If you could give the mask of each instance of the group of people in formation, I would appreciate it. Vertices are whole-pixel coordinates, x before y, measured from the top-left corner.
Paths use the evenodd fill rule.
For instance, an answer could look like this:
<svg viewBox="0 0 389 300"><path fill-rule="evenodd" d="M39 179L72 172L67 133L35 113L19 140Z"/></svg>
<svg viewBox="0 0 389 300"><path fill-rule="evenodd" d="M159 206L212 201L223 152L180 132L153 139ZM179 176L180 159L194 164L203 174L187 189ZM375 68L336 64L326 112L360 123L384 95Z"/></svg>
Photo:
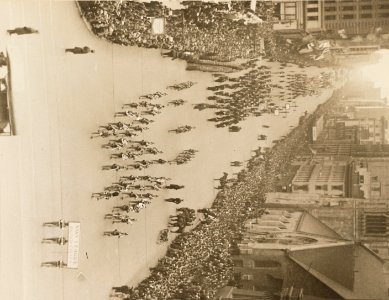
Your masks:
<svg viewBox="0 0 389 300"><path fill-rule="evenodd" d="M62 246L68 243L68 240L63 236L63 232L62 230L69 226L69 222L66 221L62 219L61 219L57 221L44 222L42 226L47 227L59 228L61 231L61 235L52 237L44 238L42 239L42 243L45 244L53 244ZM41 263L41 267L52 267L63 268L67 267L67 263L64 261L62 257L60 259L52 261L45 261Z"/></svg>
<svg viewBox="0 0 389 300"><path fill-rule="evenodd" d="M142 133L149 128L154 121L153 116L161 113L165 106L154 101L167 96L165 92L158 91L153 93L143 95L139 97L138 101L122 104L123 111L115 112L114 117L119 119L100 126L91 135L91 139L103 138L105 142L100 146L104 149L110 150L109 159L114 162L102 166L102 170L120 172L121 176L114 182L99 192L92 193L91 198L98 200L115 200L111 211L105 214L104 219L116 225L121 224L133 225L137 220L134 214L139 213L149 205L157 197L160 190L183 190L184 185L167 182L172 179L163 176L137 175L137 171L146 169L153 165L182 164L189 162L197 151L193 149L183 150L174 160L168 160L158 156L164 152L157 148L154 142L139 138ZM115 236L119 238L129 234L123 230L115 229L103 232L103 236ZM168 87L168 89L180 90L191 87L195 82L185 82ZM164 198L165 202L180 204L185 200L180 197L173 196ZM194 129L194 126L183 125L174 130L177 133L186 132ZM167 105L177 106L182 105L187 101L181 99L171 100ZM181 215L178 224L178 233L183 224L188 225L189 221L183 222ZM132 171L128 174L121 173L125 171Z"/></svg>

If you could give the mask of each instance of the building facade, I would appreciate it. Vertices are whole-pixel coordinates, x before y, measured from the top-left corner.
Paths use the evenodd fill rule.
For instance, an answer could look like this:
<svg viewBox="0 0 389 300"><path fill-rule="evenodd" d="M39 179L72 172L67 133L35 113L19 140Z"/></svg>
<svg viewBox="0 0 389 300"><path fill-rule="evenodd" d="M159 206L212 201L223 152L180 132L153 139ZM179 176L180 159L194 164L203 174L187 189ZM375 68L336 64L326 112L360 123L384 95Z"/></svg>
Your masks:
<svg viewBox="0 0 389 300"><path fill-rule="evenodd" d="M364 246L343 238L328 226L310 214L300 209L281 207L268 209L261 217L247 221L243 240L238 245L238 251L233 257L235 274L240 274L239 290L262 292L270 296L270 299L300 299L304 298L339 299L389 299L387 291L389 273L385 262ZM276 224L265 228L259 223L268 219L277 220L286 226L282 227ZM261 295L259 297L254 299L264 299ZM243 298L250 298L249 294Z"/></svg>
<svg viewBox="0 0 389 300"><path fill-rule="evenodd" d="M344 29L347 34L356 35L365 35L373 31L371 30L378 27L389 27L389 2L385 0L323 0L320 1L322 14L322 28L328 30L336 30Z"/></svg>
<svg viewBox="0 0 389 300"><path fill-rule="evenodd" d="M298 209L307 211L329 227L335 231L345 239L362 243L374 252L384 260L389 260L389 202L386 200L372 201L359 198L337 198L314 194L276 193L269 193L266 195L265 206L271 208Z"/></svg>
<svg viewBox="0 0 389 300"><path fill-rule="evenodd" d="M344 197L348 195L347 185L348 165L347 161L328 161L324 160L320 161L316 160L310 160L299 167L292 181L292 192L299 193L313 193L340 197Z"/></svg>
<svg viewBox="0 0 389 300"><path fill-rule="evenodd" d="M272 2L274 6L274 11L273 18L274 16L273 25L273 30L295 30L303 28L303 2L299 1L291 0L274 0Z"/></svg>
<svg viewBox="0 0 389 300"><path fill-rule="evenodd" d="M358 189L360 197L365 199L372 200L376 200L389 199L389 158L385 157L361 157L359 158L355 158L350 166L354 177L352 181L353 189L354 190Z"/></svg>

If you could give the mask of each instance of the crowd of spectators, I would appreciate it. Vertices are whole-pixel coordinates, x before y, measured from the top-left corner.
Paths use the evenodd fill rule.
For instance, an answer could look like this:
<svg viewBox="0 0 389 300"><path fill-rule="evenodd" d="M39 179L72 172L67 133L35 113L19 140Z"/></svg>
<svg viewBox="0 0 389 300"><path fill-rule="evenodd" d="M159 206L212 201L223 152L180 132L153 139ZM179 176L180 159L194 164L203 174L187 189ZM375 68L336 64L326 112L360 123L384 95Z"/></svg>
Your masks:
<svg viewBox="0 0 389 300"><path fill-rule="evenodd" d="M83 15L89 23L93 32L98 36L118 44L152 48L160 48L181 51L188 51L198 55L211 54L222 60L232 60L238 58L250 58L263 54L259 46L259 38L264 39L271 51L277 49L271 23L266 22L253 24L248 24L243 17L249 10L250 1L236 1L229 3L208 3L196 1L187 1L183 2L185 8L172 10L159 2L153 1L149 3L128 1L117 2L113 1L78 1ZM165 17L165 35L153 35L151 31L151 18ZM256 11L257 15L266 20L272 14L272 7L258 2Z"/></svg>

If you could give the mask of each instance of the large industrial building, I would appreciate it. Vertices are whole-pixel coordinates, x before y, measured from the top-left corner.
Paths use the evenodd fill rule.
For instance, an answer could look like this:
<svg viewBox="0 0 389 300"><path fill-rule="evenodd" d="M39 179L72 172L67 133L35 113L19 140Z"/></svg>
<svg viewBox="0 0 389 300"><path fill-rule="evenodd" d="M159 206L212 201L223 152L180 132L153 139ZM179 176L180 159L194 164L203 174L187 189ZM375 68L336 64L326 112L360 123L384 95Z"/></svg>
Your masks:
<svg viewBox="0 0 389 300"><path fill-rule="evenodd" d="M385 28L389 26L389 2L386 0L312 0L302 1L280 0L274 0L270 1L276 4L275 16L279 21L275 28L280 30L291 29L302 29L311 32L316 32L326 30L339 30L344 29L347 34L352 35L365 35L373 31L377 27Z"/></svg>
<svg viewBox="0 0 389 300"><path fill-rule="evenodd" d="M320 2L322 13L322 29L335 30L344 29L347 34L364 35L374 31L374 28L389 26L389 2L386 0L323 0L315 2Z"/></svg>
<svg viewBox="0 0 389 300"><path fill-rule="evenodd" d="M242 241L238 245L237 251L233 258L235 274L239 277L238 288L224 288L216 299L258 299L262 300L279 299L388 299L388 284L389 274L386 262L377 256L373 251L361 244L344 238L311 214L297 209L268 209L260 218L249 220L246 224L247 230Z"/></svg>

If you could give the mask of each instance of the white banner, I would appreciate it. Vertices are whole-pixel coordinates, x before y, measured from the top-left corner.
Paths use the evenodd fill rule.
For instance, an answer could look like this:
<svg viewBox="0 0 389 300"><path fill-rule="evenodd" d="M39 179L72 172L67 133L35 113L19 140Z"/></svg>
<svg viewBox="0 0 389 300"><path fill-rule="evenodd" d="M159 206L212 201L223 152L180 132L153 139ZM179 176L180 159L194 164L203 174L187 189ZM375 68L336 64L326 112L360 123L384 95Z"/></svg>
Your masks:
<svg viewBox="0 0 389 300"><path fill-rule="evenodd" d="M256 3L257 5L256 0L251 0L250 3L250 9L255 12L256 10Z"/></svg>
<svg viewBox="0 0 389 300"><path fill-rule="evenodd" d="M80 231L80 223L78 222L69 222L69 227L68 248L68 252L67 267L70 268L77 269L78 267L79 253Z"/></svg>
<svg viewBox="0 0 389 300"><path fill-rule="evenodd" d="M313 126L312 129L312 140L315 141L317 140L317 131L316 126Z"/></svg>
<svg viewBox="0 0 389 300"><path fill-rule="evenodd" d="M152 34L157 35L164 34L165 32L165 19L163 18L152 18L151 20L151 24Z"/></svg>

